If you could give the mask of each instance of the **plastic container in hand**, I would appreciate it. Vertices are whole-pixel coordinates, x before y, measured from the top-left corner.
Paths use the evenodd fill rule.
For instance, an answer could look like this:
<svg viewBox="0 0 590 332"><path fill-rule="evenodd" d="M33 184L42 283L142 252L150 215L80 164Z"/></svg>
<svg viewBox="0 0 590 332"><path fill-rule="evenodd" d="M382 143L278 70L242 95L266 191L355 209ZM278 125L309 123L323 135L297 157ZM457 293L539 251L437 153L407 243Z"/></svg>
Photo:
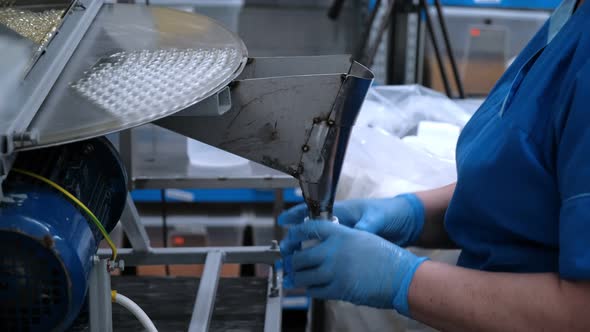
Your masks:
<svg viewBox="0 0 590 332"><path fill-rule="evenodd" d="M321 242L321 240L317 239L312 239L314 240L310 240L304 241L302 242L301 247L303 249L307 249L315 246ZM339 224L339 220L336 216L332 216L331 222L335 224ZM309 222L311 218L307 217L304 219L304 223ZM326 220L322 222L329 222Z"/></svg>

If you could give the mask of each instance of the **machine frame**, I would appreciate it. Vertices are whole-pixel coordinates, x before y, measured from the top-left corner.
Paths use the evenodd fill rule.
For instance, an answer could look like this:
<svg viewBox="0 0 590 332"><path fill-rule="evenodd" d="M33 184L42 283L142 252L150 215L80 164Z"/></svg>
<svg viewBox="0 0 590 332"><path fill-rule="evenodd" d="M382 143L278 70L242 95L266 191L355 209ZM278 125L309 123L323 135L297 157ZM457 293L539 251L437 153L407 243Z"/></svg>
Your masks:
<svg viewBox="0 0 590 332"><path fill-rule="evenodd" d="M315 217L330 219L335 189L351 128L373 78L371 71L346 56L270 58L249 58L238 77L226 86L221 86L206 99L177 113L156 121L158 125L284 172L298 179L306 200ZM205 268L197 293L189 331L207 331L210 325L222 265L226 263L241 264L268 264L270 269L266 305L265 331L280 331L281 325L282 272L275 267L275 262L281 258L278 243L267 246L243 247L152 248L136 207L128 193L125 209L121 217L121 222L133 248L119 250L119 261L108 261L111 251L99 250L91 273L89 290L91 331L112 332L111 288L109 271L117 267L127 266L173 264L204 264ZM99 10L104 1L78 0L78 4L88 2L88 6L75 8L90 15L83 20L88 26L64 46L68 33L57 34L46 50L57 47L71 52L61 67L51 71L43 65L44 56L34 66L28 77L36 70L52 73L52 80L43 84L45 93L24 98L22 103L38 102L38 106L16 114L15 119L27 116L26 122L16 121L18 128L11 123L5 133L0 125L0 186L4 176L9 172L18 151L35 147L43 133L34 125L39 115L53 114L42 119L51 122L60 117L49 111L60 108L42 102L49 96L59 93L54 85L70 58L81 57L84 31L92 35L92 20L101 22ZM130 132L124 131L120 153L129 174L128 189L134 188L133 157ZM296 184L293 178L285 176L273 179L273 185L269 185L266 177L257 177L251 181L263 181L266 188ZM126 125L114 130L96 131L86 137L76 136L63 141L53 141L43 145L53 145L102 135L132 127ZM215 180L228 186L228 179L218 178ZM77 22L67 19L61 27Z"/></svg>
<svg viewBox="0 0 590 332"><path fill-rule="evenodd" d="M132 249L123 249L119 251L118 261L114 262L108 260L111 254L109 250L103 249L99 250L90 279L89 295L90 317L90 332L113 332L112 317L111 291L109 270L114 267L129 266L172 264L204 264L204 271L200 282L188 331L193 332L205 332L209 329L222 267L223 264L268 264L269 272L264 332L273 332L281 330L282 271L276 268L275 263L281 258L278 243L274 240L271 246L239 247L198 247L176 248L152 248L145 227L141 221L137 210L129 194L121 220L122 225L132 245Z"/></svg>

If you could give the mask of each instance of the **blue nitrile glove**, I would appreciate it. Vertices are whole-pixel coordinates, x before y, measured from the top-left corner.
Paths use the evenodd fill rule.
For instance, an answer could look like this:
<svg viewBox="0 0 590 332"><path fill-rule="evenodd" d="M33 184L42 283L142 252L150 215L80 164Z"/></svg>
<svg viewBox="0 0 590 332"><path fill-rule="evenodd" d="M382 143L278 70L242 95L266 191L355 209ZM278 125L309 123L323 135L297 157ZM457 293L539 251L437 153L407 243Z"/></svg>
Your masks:
<svg viewBox="0 0 590 332"><path fill-rule="evenodd" d="M340 223L346 226L378 235L396 244L404 247L414 244L421 234L424 222L424 206L418 197L413 194L404 194L393 198L383 199L366 199L337 202L334 206L333 214L338 218ZM281 214L278 221L280 225L289 225L302 223L309 213L305 204L301 204Z"/></svg>
<svg viewBox="0 0 590 332"><path fill-rule="evenodd" d="M421 258L373 234L349 228L341 225L323 221L312 221L290 228L286 239L281 242L281 250L284 260L284 269L285 273L284 288L305 287L311 297L323 299L342 300L359 305L364 305L380 308L393 308L402 314L409 317L408 298L408 291L416 269L428 258ZM317 239L321 242L308 249L300 250L301 241Z"/></svg>

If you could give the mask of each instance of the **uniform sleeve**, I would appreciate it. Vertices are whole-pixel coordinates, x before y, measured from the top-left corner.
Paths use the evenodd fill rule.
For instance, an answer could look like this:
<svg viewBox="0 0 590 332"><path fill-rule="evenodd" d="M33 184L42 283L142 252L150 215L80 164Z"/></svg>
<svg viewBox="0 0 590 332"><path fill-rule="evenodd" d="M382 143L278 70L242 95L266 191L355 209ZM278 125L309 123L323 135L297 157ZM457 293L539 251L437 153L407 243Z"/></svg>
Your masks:
<svg viewBox="0 0 590 332"><path fill-rule="evenodd" d="M572 280L590 280L590 67L587 63L578 74L572 93L569 105L565 105L567 114L564 119L557 147L557 160L556 165L558 185L562 202L560 211L559 228L559 273L562 278Z"/></svg>

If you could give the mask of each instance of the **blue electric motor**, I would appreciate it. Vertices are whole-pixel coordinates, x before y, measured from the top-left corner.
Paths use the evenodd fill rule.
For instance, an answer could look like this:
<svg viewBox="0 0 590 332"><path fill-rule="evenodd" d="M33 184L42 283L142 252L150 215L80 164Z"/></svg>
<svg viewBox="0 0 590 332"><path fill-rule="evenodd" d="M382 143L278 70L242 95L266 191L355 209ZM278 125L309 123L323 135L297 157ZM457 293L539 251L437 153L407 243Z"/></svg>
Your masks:
<svg viewBox="0 0 590 332"><path fill-rule="evenodd" d="M32 177L12 172L4 184L5 202L0 203L0 331L64 331L74 321L84 303L92 260L103 237L97 228L82 210L60 192ZM95 214L109 233L116 224L122 213L127 195L126 174L116 151L107 139L100 138L56 147L20 153L14 165L14 169L23 169L42 176L56 183L75 196Z"/></svg>

